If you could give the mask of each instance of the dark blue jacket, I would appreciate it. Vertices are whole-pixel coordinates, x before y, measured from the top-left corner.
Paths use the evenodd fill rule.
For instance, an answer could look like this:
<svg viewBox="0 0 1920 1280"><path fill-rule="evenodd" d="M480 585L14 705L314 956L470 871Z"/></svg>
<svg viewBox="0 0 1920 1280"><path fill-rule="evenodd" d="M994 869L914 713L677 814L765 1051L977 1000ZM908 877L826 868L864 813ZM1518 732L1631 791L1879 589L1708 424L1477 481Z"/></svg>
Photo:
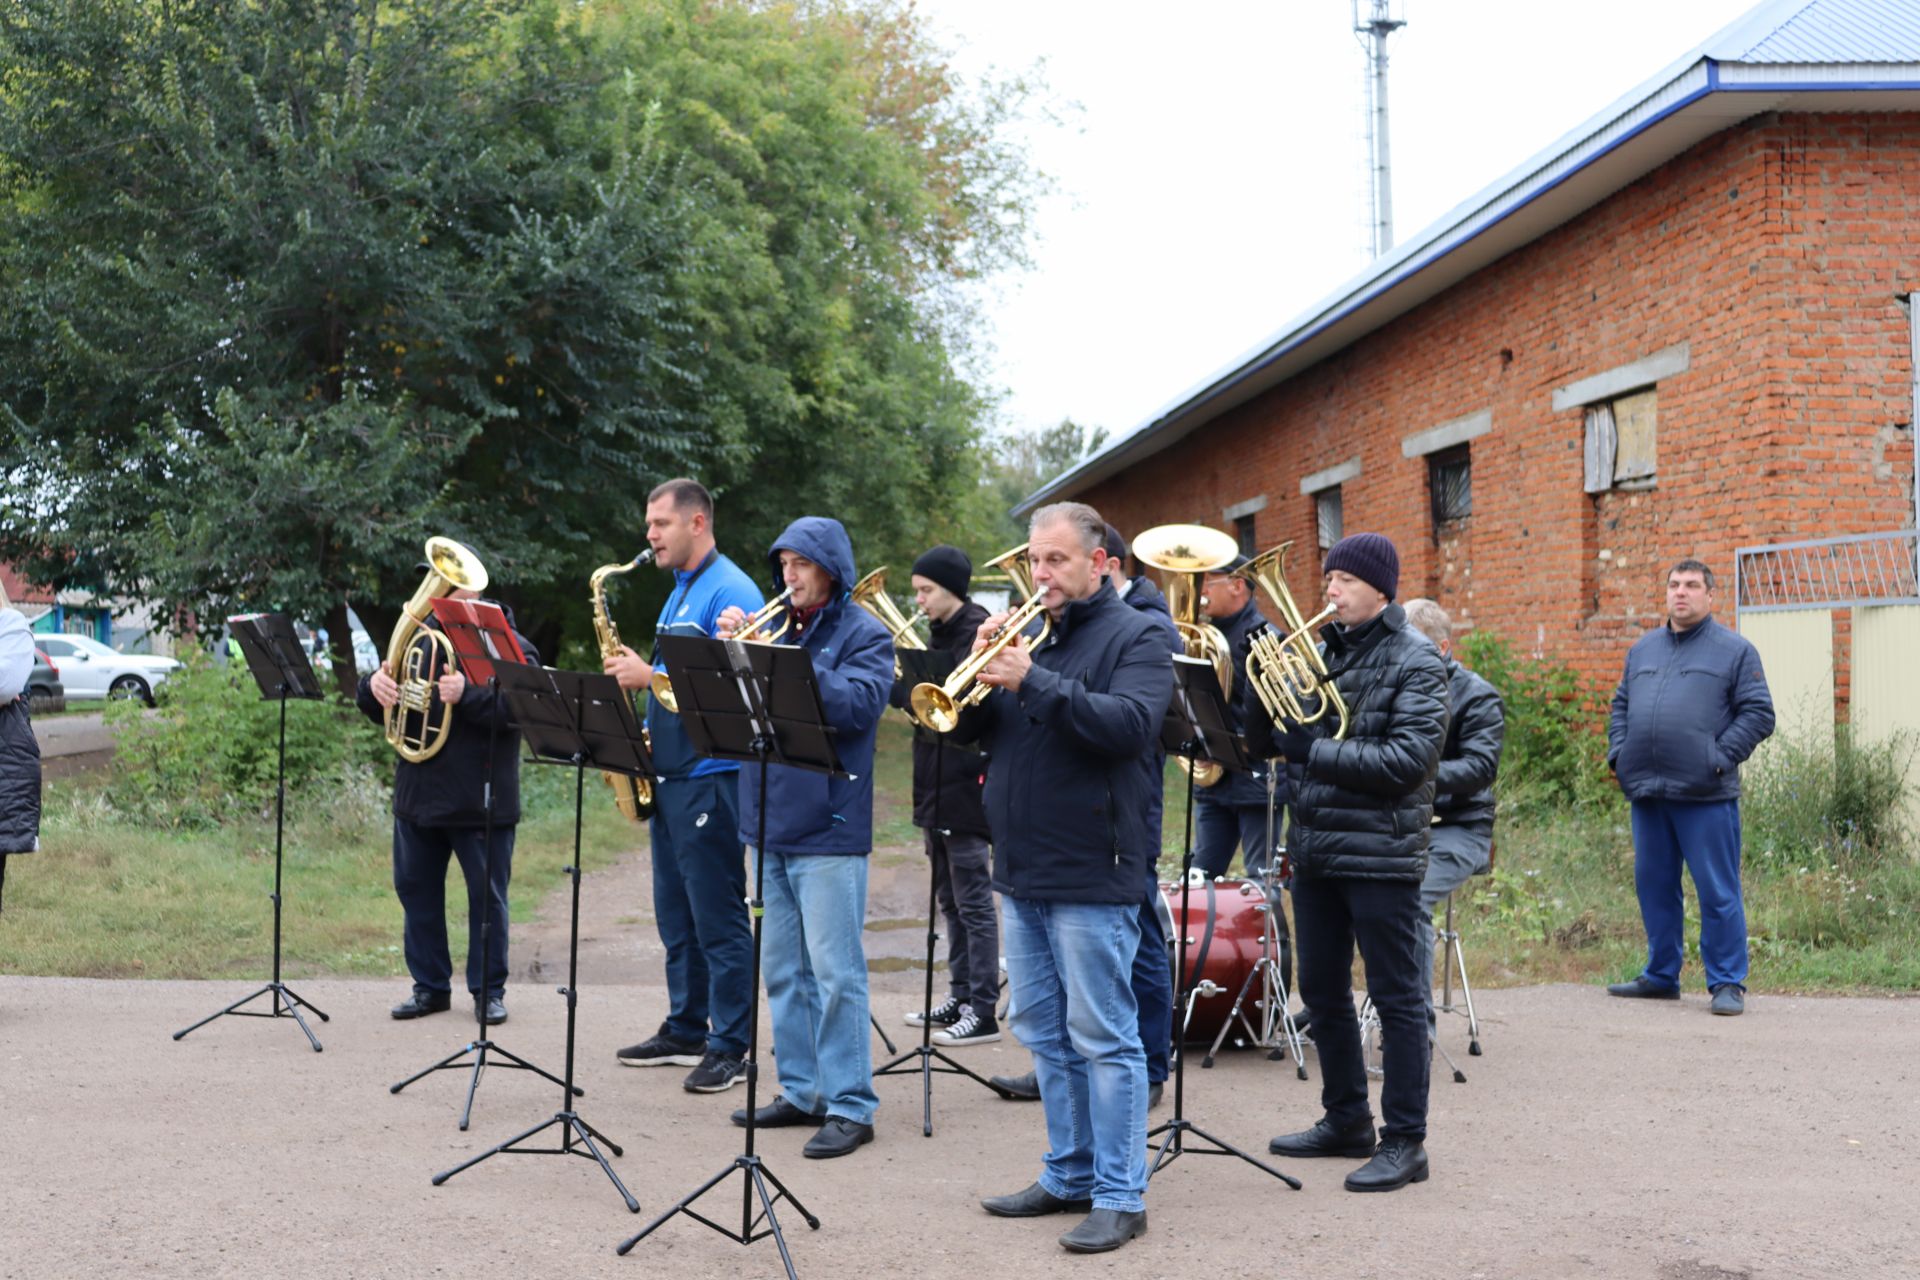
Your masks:
<svg viewBox="0 0 1920 1280"><path fill-rule="evenodd" d="M1237 732L1246 733L1250 708L1259 698L1246 678L1246 661L1252 636L1269 625L1252 598L1242 609L1229 617L1212 621L1227 641L1232 657L1233 687L1229 702L1230 721ZM1267 761L1256 758L1254 772L1228 771L1217 785L1195 791L1196 798L1205 803L1239 807L1256 806L1264 809L1268 803L1267 778L1270 768ZM1285 805L1289 799L1285 773L1281 769L1276 784L1275 805Z"/></svg>
<svg viewBox="0 0 1920 1280"><path fill-rule="evenodd" d="M1090 598L1067 605L1048 638L1033 653L1033 666L1017 692L997 690L956 731L965 740L982 740L989 752L985 801L994 839L993 882L997 890L1020 898L1090 903L1139 904L1143 885L1161 850L1162 775L1159 736L1172 692L1172 664L1163 633L1147 614L1128 608L1104 582Z"/></svg>
<svg viewBox="0 0 1920 1280"><path fill-rule="evenodd" d="M813 618L799 637L785 636L782 643L797 643L811 655L825 719L836 732L835 748L848 777L835 777L782 765L768 765L766 849L777 854L867 854L872 847L873 765L876 731L893 683L894 644L885 626L849 598L849 587L858 580L850 540L839 520L804 516L788 526L768 551L777 591L781 589L778 553L787 549L825 568L834 580L834 598ZM740 836L749 843L758 840L760 766L744 765L740 772Z"/></svg>
<svg viewBox="0 0 1920 1280"><path fill-rule="evenodd" d="M1774 729L1775 715L1760 658L1752 643L1709 617L1692 629L1676 635L1668 624L1647 632L1631 647L1611 707L1608 762L1628 800L1724 801L1739 796L1738 767Z"/></svg>
<svg viewBox="0 0 1920 1280"><path fill-rule="evenodd" d="M1184 651L1181 635L1171 615L1169 605L1164 595L1151 578L1143 575L1135 578L1122 599L1129 606L1153 621L1174 654Z"/></svg>

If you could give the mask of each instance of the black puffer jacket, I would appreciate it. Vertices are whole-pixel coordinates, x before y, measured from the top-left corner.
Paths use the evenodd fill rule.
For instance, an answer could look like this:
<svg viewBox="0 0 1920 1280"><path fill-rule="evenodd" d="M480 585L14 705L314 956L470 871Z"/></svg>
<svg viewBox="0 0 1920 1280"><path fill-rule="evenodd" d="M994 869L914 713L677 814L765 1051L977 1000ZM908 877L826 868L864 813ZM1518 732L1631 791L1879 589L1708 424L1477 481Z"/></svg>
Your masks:
<svg viewBox="0 0 1920 1280"><path fill-rule="evenodd" d="M3 892L5 869L9 855L37 850L41 801L41 772L39 748L30 723L27 699L22 695L0 706L0 892Z"/></svg>
<svg viewBox="0 0 1920 1280"><path fill-rule="evenodd" d="M1447 659L1451 719L1436 779L1435 818L1448 824L1491 823L1495 815L1494 784L1504 744L1505 717L1502 696L1488 681L1453 660Z"/></svg>
<svg viewBox="0 0 1920 1280"><path fill-rule="evenodd" d="M983 798L986 759L971 747L916 725L914 736L913 822L922 829L940 828L958 834L986 837L990 835ZM969 600L947 620L930 626L930 649L951 655L957 665L970 654L979 626L989 617L985 607ZM910 709L910 680L897 681L889 698L892 706Z"/></svg>
<svg viewBox="0 0 1920 1280"><path fill-rule="evenodd" d="M1449 722L1447 672L1441 655L1423 636L1407 627L1403 608L1392 603L1377 618L1349 631L1334 623L1323 630L1327 667L1350 712L1350 726L1345 740L1315 739L1306 760L1287 763L1293 806L1288 850L1296 876L1420 882L1424 875L1434 801L1434 783ZM1257 753L1272 755L1271 722L1257 703L1247 734Z"/></svg>

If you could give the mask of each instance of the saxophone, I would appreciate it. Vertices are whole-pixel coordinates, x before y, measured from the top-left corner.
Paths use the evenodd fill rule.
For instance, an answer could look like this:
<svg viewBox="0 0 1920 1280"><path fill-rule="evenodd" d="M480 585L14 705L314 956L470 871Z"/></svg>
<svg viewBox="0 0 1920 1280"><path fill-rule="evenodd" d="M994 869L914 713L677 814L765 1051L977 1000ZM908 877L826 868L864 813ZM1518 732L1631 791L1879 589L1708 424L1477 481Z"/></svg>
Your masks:
<svg viewBox="0 0 1920 1280"><path fill-rule="evenodd" d="M597 641L603 661L619 653L621 642L607 607L604 584L609 576L626 573L652 562L655 553L648 547L629 562L604 565L596 569L590 577L590 598ZM616 804L622 814L632 821L641 821L650 817L655 808L652 780L604 771L603 776L613 791Z"/></svg>

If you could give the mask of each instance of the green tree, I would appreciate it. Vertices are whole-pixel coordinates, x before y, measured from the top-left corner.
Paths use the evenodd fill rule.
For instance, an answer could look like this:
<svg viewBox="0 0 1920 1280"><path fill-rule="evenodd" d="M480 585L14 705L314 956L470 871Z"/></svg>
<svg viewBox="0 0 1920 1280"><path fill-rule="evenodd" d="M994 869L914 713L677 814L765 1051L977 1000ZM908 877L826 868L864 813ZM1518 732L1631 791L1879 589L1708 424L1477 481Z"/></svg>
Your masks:
<svg viewBox="0 0 1920 1280"><path fill-rule="evenodd" d="M1086 427L1064 418L1059 424L1039 431L1006 436L995 443L986 488L986 506L992 514L998 538L1008 547L1025 539L1025 523L1012 518L1010 510L1046 483L1093 454L1105 444L1108 434L1103 427Z"/></svg>

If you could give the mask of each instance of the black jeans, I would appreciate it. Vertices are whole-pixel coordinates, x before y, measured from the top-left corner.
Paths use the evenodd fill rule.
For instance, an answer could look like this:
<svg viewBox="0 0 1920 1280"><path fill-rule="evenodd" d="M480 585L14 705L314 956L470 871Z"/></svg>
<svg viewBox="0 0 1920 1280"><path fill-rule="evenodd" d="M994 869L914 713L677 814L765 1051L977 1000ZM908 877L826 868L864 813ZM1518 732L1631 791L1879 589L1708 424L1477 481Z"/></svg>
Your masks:
<svg viewBox="0 0 1920 1280"><path fill-rule="evenodd" d="M485 833L482 827L429 827L394 818L393 864L394 884L404 912L403 951L416 991L434 994L450 993L452 972L446 918L445 889L449 857L458 857L468 889L469 939L466 980L469 991L478 996L483 989L479 949L482 893L490 906L489 939L484 988L488 995L503 995L508 973L508 892L516 825L496 824L493 829L490 889L481 883Z"/></svg>
<svg viewBox="0 0 1920 1280"><path fill-rule="evenodd" d="M1323 1107L1330 1122L1344 1129L1369 1122L1368 1087L1350 978L1354 946L1358 945L1364 963L1368 992L1381 1019L1385 1074L1381 1092L1382 1136L1425 1141L1430 1065L1425 993L1421 989L1420 886L1419 882L1295 877L1293 885L1295 952L1299 968L1300 993L1312 1020L1314 1037L1321 1063Z"/></svg>
<svg viewBox="0 0 1920 1280"><path fill-rule="evenodd" d="M991 881L990 846L984 836L962 833L943 835L936 830L922 829L938 901L947 932L951 997L969 1004L981 1017L994 1017L1000 995L999 968L1000 957L999 926Z"/></svg>

